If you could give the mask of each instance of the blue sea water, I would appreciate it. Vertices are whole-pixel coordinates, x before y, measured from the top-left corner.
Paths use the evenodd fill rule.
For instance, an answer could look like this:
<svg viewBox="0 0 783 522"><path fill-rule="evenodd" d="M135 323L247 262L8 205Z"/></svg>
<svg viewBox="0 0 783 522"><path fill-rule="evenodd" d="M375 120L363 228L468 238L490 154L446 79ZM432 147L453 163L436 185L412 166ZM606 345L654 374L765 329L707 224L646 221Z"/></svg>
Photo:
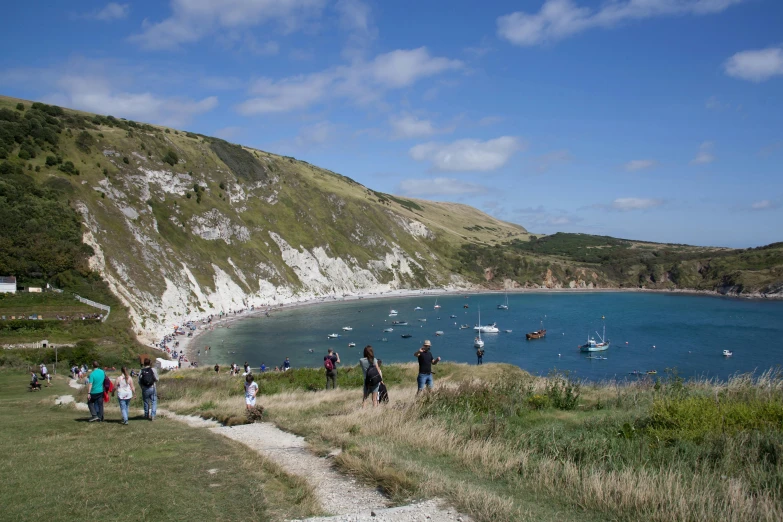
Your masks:
<svg viewBox="0 0 783 522"><path fill-rule="evenodd" d="M513 363L533 374L544 375L555 369L589 380L632 378L629 372L655 370L661 375L666 368L675 368L682 377L704 377L724 379L738 372L760 372L783 364L783 302L700 296L651 293L599 292L593 293L529 293L508 295L509 310L498 310L496 306L504 301L504 294L450 295L436 297L442 308L435 310L436 296L426 295L413 297L335 302L271 312L271 317L253 317L233 323L230 328L217 328L198 337L192 348L201 350L200 363L206 365L249 362L256 369L263 361L268 367L281 366L285 357L289 357L293 367L320 367L328 347L336 349L344 365L357 363L366 344L373 345L377 357L386 362L414 362L413 354L426 338L431 340L433 354L449 361L476 363L473 325L477 324L479 308L482 324L496 322L501 333L482 335L486 343L484 361ZM591 335L601 334L604 326L612 347L600 354L608 359L595 361L577 349ZM527 341L524 333L538 329L542 321L548 335L543 339ZM408 321L408 326L392 326L393 320ZM733 350L733 357L722 357L723 349ZM391 308L399 311L398 317L388 317ZM326 339L331 332L342 335L336 339ZM459 324L469 324L472 329L460 330ZM343 332L342 326L352 326L353 332ZM412 333L412 338L402 339L404 333ZM348 348L348 342L356 342L356 347ZM381 331L391 326L394 332ZM207 344L212 350L205 356Z"/></svg>

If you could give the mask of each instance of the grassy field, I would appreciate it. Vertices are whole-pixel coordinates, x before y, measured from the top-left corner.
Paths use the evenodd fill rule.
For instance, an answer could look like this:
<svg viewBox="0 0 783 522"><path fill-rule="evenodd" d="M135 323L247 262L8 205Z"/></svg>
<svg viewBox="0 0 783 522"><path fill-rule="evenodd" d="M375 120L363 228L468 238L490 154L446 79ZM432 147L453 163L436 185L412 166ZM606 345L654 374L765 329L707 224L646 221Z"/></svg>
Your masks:
<svg viewBox="0 0 783 522"><path fill-rule="evenodd" d="M514 367L495 364L476 367L448 363L438 367L435 392L417 400L414 386L416 370L413 365L392 365L384 369L392 403L380 409L360 408L361 393L356 375L341 370L338 391L319 391L323 371L302 369L259 376L265 415L283 428L304 435L316 450L324 454L337 446L343 450L336 462L346 471L379 486L399 502L418 497L440 496L482 521L551 520L687 520L774 521L783 519L783 382L779 374L767 374L757 379L741 376L726 383L684 382L675 375L656 381L650 379L632 384L583 385L560 375L537 379ZM189 371L164 378L160 391L168 408L234 423L242 422L241 379Z"/></svg>
<svg viewBox="0 0 783 522"><path fill-rule="evenodd" d="M106 423L85 423L88 414L67 406L54 406L54 396L74 392L62 377L55 378L52 387L33 393L27 391L28 376L20 372L0 371L0 437L4 441L0 457L0 496L3 500L2 520L70 520L99 518L110 520L280 520L317 514L319 509L313 493L304 481L291 477L243 446L204 429L194 428L161 417L154 423L137 420L139 415L132 415L128 426L121 425L119 411L113 399L106 411Z"/></svg>

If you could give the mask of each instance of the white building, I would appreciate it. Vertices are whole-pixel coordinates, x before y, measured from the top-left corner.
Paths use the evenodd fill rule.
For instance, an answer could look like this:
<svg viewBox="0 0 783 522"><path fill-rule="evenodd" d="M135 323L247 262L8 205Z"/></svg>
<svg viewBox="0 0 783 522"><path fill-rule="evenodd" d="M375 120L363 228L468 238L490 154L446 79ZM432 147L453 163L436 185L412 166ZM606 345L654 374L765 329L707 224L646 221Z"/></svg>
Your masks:
<svg viewBox="0 0 783 522"><path fill-rule="evenodd" d="M15 276L0 276L0 293L16 293L16 288L17 284Z"/></svg>

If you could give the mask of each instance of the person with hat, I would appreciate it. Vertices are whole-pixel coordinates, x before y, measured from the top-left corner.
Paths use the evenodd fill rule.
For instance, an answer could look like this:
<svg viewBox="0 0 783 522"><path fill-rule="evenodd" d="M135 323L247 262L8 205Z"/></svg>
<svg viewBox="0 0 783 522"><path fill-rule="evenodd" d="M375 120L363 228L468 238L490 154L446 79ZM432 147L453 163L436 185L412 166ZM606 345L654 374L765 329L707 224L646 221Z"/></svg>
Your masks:
<svg viewBox="0 0 783 522"><path fill-rule="evenodd" d="M430 351L431 347L431 343L430 340L425 340L422 347L413 355L418 359L419 369L419 373L417 379L418 388L417 395L427 386L430 390L433 387L432 366L440 362L441 357L434 358Z"/></svg>

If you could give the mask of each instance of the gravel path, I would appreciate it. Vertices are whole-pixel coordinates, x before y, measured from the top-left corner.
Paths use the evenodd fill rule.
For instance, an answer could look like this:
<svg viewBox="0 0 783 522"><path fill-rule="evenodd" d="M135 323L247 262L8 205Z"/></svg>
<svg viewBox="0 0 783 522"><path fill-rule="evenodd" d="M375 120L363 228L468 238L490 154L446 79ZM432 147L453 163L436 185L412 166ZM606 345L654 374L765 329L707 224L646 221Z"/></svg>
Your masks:
<svg viewBox="0 0 783 522"><path fill-rule="evenodd" d="M454 510L442 505L438 500L429 500L416 504L412 504L404 506L377 510L363 510L359 513L326 517L317 517L305 519L299 522L471 522L471 518L460 514Z"/></svg>

